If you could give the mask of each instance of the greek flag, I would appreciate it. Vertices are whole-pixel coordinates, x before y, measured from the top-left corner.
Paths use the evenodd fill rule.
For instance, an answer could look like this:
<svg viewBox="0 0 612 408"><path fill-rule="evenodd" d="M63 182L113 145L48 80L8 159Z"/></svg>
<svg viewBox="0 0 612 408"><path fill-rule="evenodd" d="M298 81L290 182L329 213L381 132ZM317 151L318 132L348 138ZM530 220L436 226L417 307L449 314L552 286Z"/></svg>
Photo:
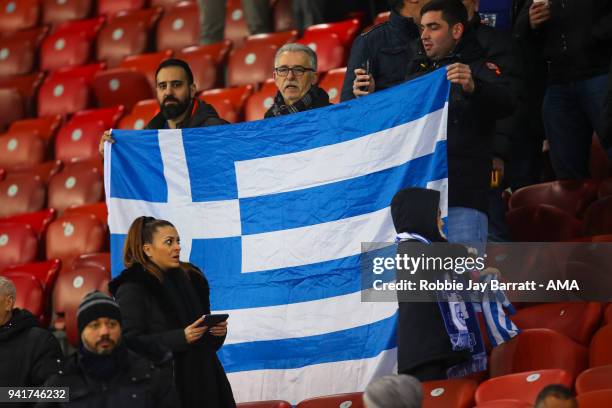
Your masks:
<svg viewBox="0 0 612 408"><path fill-rule="evenodd" d="M361 242L393 242L395 233L388 207L397 190L414 185L442 190L442 212L446 218L447 176L446 139L449 86L444 69L405 84L345 103L267 120L204 128L150 131L112 131L116 143L106 146L105 177L114 276L122 269L122 246L131 221L145 214L172 221L181 236L182 258L202 268L210 283L212 309L230 314L229 333L220 354L238 402L283 398L293 403L314 396L362 390L373 378L392 372L396 366L396 303L369 303L361 301L360 256Z"/></svg>

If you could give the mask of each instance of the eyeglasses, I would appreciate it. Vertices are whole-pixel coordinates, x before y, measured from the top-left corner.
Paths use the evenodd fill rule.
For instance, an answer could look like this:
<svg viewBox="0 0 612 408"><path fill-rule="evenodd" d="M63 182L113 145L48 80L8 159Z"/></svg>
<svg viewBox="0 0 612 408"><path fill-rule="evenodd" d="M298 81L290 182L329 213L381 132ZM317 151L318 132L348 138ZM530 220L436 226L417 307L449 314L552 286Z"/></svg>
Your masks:
<svg viewBox="0 0 612 408"><path fill-rule="evenodd" d="M311 68L308 68L300 66L291 67L281 66L282 67L275 68L275 71L278 76L282 77L286 77L289 73L291 71L295 77L301 77L306 71L314 72L315 70Z"/></svg>

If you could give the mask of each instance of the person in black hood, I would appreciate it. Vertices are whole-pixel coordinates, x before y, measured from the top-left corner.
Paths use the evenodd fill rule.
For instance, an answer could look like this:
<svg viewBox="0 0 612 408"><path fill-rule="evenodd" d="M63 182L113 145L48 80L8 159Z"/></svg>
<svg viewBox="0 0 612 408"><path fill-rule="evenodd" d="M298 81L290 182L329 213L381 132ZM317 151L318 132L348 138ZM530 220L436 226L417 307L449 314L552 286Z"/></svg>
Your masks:
<svg viewBox="0 0 612 408"><path fill-rule="evenodd" d="M317 68L317 57L315 52L305 45L294 43L289 43L282 46L277 52L275 56L273 76L278 89L273 104L265 114L265 118L280 116L322 107L330 105L329 96L326 91L316 85L318 79Z"/></svg>
<svg viewBox="0 0 612 408"><path fill-rule="evenodd" d="M14 307L16 299L16 289L12 281L0 275L0 386L7 387L28 387L41 386L48 377L55 372L63 357L61 349L58 342L49 331L39 327L37 319L27 310Z"/></svg>

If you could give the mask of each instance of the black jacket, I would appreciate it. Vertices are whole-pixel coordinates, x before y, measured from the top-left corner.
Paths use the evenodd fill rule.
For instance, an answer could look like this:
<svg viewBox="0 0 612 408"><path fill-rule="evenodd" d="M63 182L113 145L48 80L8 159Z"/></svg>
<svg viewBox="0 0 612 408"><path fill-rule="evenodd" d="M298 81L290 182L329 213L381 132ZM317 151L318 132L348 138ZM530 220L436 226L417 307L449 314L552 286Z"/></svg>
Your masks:
<svg viewBox="0 0 612 408"><path fill-rule="evenodd" d="M612 52L612 3L608 0L549 0L552 14L551 19L543 24L536 30L532 30L529 23L529 11L532 1L526 1L517 16L513 31L515 36L522 41L536 43L547 66L549 83L565 83L582 80L607 73Z"/></svg>
<svg viewBox="0 0 612 408"><path fill-rule="evenodd" d="M299 101L292 105L293 109L298 111L303 111L325 107L330 105L329 96L325 90L315 85L313 85L309 90L307 94L311 99L307 105L304 104L304 97ZM285 104L284 99L279 90L274 99L274 104L268 109L264 115L264 118L269 118L276 117L275 111L279 112L282 115L290 114L295 112L282 106Z"/></svg>
<svg viewBox="0 0 612 408"><path fill-rule="evenodd" d="M195 108L193 104L190 107L192 114L179 128L192 128L210 126L228 124L226 120L220 118L213 106L205 103L198 99L194 99ZM160 111L146 126L145 129L163 129L167 127L167 120Z"/></svg>
<svg viewBox="0 0 612 408"><path fill-rule="evenodd" d="M58 365L63 357L59 343L48 330L38 327L37 319L28 311L17 308L13 310L11 320L0 328L0 386L41 386L49 376L56 372Z"/></svg>
<svg viewBox="0 0 612 408"><path fill-rule="evenodd" d="M487 60L485 52L480 46L473 30L468 30L457 46L452 55L440 61L429 61L423 51L418 50L419 56L411 63L410 71L416 76L453 63L460 62L470 66L475 83L475 91L470 95L465 94L460 85L452 85L450 94L447 139L449 187L449 206L472 208L487 213L488 207L487 197L490 186L491 159L493 155L492 146L497 121L512 114L516 104L515 98L501 72ZM415 47L420 48L420 40Z"/></svg>
<svg viewBox="0 0 612 408"><path fill-rule="evenodd" d="M354 69L362 68L368 59L370 63L370 71L375 81L375 91L385 89L405 81L407 74L407 68L410 62L415 56L412 44L414 40L419 38L419 29L412 19L404 17L393 10L388 21L375 26L357 37L353 43L341 94L341 101L354 99L353 91Z"/></svg>
<svg viewBox="0 0 612 408"><path fill-rule="evenodd" d="M69 402L39 403L35 406L42 408L76 407L91 408L169 408L180 407L177 394L172 383L172 379L165 376L163 371L147 360L126 349L122 359L122 365L117 374L110 381L102 381L90 376L84 365L80 353L74 353L63 365L58 372L47 380L43 386L48 387L69 387Z"/></svg>
<svg viewBox="0 0 612 408"><path fill-rule="evenodd" d="M154 361L167 351L171 351L174 357L174 367L175 383L182 403L185 407L202 406L213 408L235 407L231 386L216 353L223 343L225 338L205 334L200 341L190 345L185 341L184 328L193 322L203 314L210 314L209 289L207 280L197 268L190 266L185 280L191 287L192 297L186 296L182 299L170 296L164 285L151 274L145 271L138 263L123 272L109 284L110 291L115 297L121 308L123 333L127 344L131 349L144 355ZM177 274L182 270L170 271ZM192 309L193 313L185 312Z"/></svg>

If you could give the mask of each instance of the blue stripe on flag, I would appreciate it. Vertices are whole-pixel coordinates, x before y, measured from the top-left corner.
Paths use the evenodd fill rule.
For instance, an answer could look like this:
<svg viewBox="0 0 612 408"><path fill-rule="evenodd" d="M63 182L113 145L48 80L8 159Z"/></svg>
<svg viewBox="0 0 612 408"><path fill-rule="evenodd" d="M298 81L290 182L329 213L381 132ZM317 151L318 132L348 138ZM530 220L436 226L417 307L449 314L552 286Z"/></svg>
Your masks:
<svg viewBox="0 0 612 408"><path fill-rule="evenodd" d="M291 369L304 367L310 365L375 357L384 351L396 347L396 326L397 314L380 321L367 325L331 333L307 337L233 344L225 345L218 351L226 372L269 369Z"/></svg>

